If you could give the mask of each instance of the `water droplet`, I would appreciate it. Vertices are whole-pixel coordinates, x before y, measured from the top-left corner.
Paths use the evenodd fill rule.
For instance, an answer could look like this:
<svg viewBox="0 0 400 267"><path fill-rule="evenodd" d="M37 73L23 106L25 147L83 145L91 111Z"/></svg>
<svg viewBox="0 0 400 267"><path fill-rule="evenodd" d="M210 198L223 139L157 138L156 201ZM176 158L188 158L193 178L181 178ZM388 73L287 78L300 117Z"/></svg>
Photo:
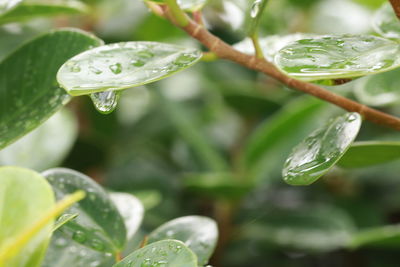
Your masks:
<svg viewBox="0 0 400 267"><path fill-rule="evenodd" d="M155 55L151 52L146 50L142 50L142 51L137 52L137 56L138 56L143 59L149 59L153 57Z"/></svg>
<svg viewBox="0 0 400 267"><path fill-rule="evenodd" d="M67 66L71 72L80 72L81 70L80 66L76 63L77 62L72 61L68 63L67 62Z"/></svg>
<svg viewBox="0 0 400 267"><path fill-rule="evenodd" d="M358 117L355 113L352 113L348 115L347 121L351 122L356 120Z"/></svg>
<svg viewBox="0 0 400 267"><path fill-rule="evenodd" d="M262 2L262 0L255 0L251 7L250 14L251 17L254 18L259 14Z"/></svg>
<svg viewBox="0 0 400 267"><path fill-rule="evenodd" d="M147 258L141 263L141 267L151 267L152 265L151 259Z"/></svg>
<svg viewBox="0 0 400 267"><path fill-rule="evenodd" d="M96 250L100 251L104 250L105 246L104 245L100 240L95 239L91 241L91 247L95 249Z"/></svg>
<svg viewBox="0 0 400 267"><path fill-rule="evenodd" d="M122 71L122 65L120 63L117 63L110 65L109 68L114 74L120 74Z"/></svg>
<svg viewBox="0 0 400 267"><path fill-rule="evenodd" d="M145 62L141 60L137 60L133 59L135 60L131 60L130 64L136 67L141 67L145 65Z"/></svg>
<svg viewBox="0 0 400 267"><path fill-rule="evenodd" d="M80 231L77 231L73 233L72 238L74 240L79 243L81 243L85 242L87 238L86 239L86 234L84 232Z"/></svg>
<svg viewBox="0 0 400 267"><path fill-rule="evenodd" d="M93 73L97 75L101 74L102 72L103 71L93 66L89 66L89 70Z"/></svg>
<svg viewBox="0 0 400 267"><path fill-rule="evenodd" d="M100 92L91 94L90 97L97 110L101 113L106 114L108 114L115 110L115 109L117 105L119 96L119 92L113 91L103 91L105 92Z"/></svg>

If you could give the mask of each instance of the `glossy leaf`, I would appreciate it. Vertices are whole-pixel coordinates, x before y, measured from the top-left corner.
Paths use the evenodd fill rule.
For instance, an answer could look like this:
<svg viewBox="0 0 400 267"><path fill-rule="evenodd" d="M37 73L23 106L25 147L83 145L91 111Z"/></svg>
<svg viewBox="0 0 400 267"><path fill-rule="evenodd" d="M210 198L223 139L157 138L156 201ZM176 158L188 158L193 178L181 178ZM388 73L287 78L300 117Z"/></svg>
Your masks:
<svg viewBox="0 0 400 267"><path fill-rule="evenodd" d="M79 243L98 251L115 253L121 250L126 241L126 230L123 219L105 191L90 178L78 172L68 169L58 168L45 171L43 174L50 183L56 193L57 200L65 195L75 191L78 189L83 190L88 194L85 199L71 207L66 213L78 213L78 217L74 220L69 222L60 228L65 235Z"/></svg>
<svg viewBox="0 0 400 267"><path fill-rule="evenodd" d="M116 207L123 218L125 223L125 226L127 230L127 240L133 237L139 228L142 222L144 214L144 208L140 200L134 196L130 194L126 193L110 193L110 197Z"/></svg>
<svg viewBox="0 0 400 267"><path fill-rule="evenodd" d="M150 234L148 238L150 244L151 243L166 239L175 239L181 241L197 255L198 265L206 265L215 248L218 237L218 229L215 221L207 217L199 216L185 216L170 221L162 225L152 232Z"/></svg>
<svg viewBox="0 0 400 267"><path fill-rule="evenodd" d="M355 142L347 151L338 162L338 165L345 168L359 168L366 167L389 162L395 160L400 159L400 142L369 141L365 142Z"/></svg>
<svg viewBox="0 0 400 267"><path fill-rule="evenodd" d="M126 257L120 262L114 265L113 267L140 267L153 266L176 267L197 267L197 259L195 254L181 242L176 240L162 240L164 241L155 242L135 251Z"/></svg>
<svg viewBox="0 0 400 267"><path fill-rule="evenodd" d="M376 13L373 20L373 26L375 31L381 35L388 38L400 39L400 22L396 15L395 14L392 7L389 3L385 3Z"/></svg>
<svg viewBox="0 0 400 267"><path fill-rule="evenodd" d="M317 36L312 34L298 33L293 34L285 35L273 35L261 38L259 38L259 43L265 57L269 62L274 62L274 58L277 53L283 48L292 42L297 41L303 39L312 38ZM234 48L244 53L254 55L255 51L254 50L254 46L250 38L247 38L242 41L234 45Z"/></svg>
<svg viewBox="0 0 400 267"><path fill-rule="evenodd" d="M121 90L153 82L167 77L177 72L189 67L201 58L201 52L197 50L168 44L153 42L127 42L125 43L117 43L103 46L84 52L69 60L59 69L57 76L57 80L66 91L72 95L81 95L110 90Z"/></svg>
<svg viewBox="0 0 400 267"><path fill-rule="evenodd" d="M185 11L193 12L196 11L201 10L208 0L177 0L179 7ZM164 4L165 2L165 0L146 0L144 1L153 2L159 4Z"/></svg>
<svg viewBox="0 0 400 267"><path fill-rule="evenodd" d="M293 185L308 185L314 182L328 171L342 157L354 140L357 135L361 125L361 116L357 113L347 113L328 122L327 125L316 130L294 148L286 161L282 174L286 183Z"/></svg>
<svg viewBox="0 0 400 267"><path fill-rule="evenodd" d="M27 267L39 267L48 244L53 227L52 221L48 222L26 245L16 247L14 251L15 255L4 255L12 257L2 261L2 257L5 249L16 241L18 237L28 229L44 215L53 208L55 202L53 192L50 186L42 176L35 172L27 169L12 167L0 167L0 207L3 207L0 216L0 266Z"/></svg>
<svg viewBox="0 0 400 267"><path fill-rule="evenodd" d="M400 47L397 42L373 36L353 35L343 35L341 36L323 36L318 38L314 38L299 40L281 49L275 58L275 62L282 71L295 78L308 81L317 80L329 79L352 78L387 71L396 68L400 66Z"/></svg>
<svg viewBox="0 0 400 267"><path fill-rule="evenodd" d="M13 5L16 1L8 1L12 4L11 8L6 8L2 13L1 8L1 3L0 6L0 24L15 22L25 21L36 17L53 16L61 14L77 14L87 12L88 8L83 3L79 1L69 0L23 0L18 2L20 3Z"/></svg>
<svg viewBox="0 0 400 267"><path fill-rule="evenodd" d="M66 110L62 110L61 112L57 113L42 125L19 140L0 151L0 165L10 165L21 166L41 171L58 165L64 158L72 147L77 135L77 122L71 113Z"/></svg>
<svg viewBox="0 0 400 267"><path fill-rule="evenodd" d="M27 43L10 55L0 63L0 149L11 143L32 130L45 121L53 114L69 101L70 97L64 91L56 85L56 73L58 68L69 58L89 48L101 44L100 40L80 30L64 29L51 32L41 36ZM63 49L59 49L62 45Z"/></svg>
<svg viewBox="0 0 400 267"><path fill-rule="evenodd" d="M366 229L361 230L353 235L348 245L349 248L353 249L361 247L367 247L390 248L396 248L396 249L400 247L400 225L388 225L386 226L382 226Z"/></svg>
<svg viewBox="0 0 400 267"><path fill-rule="evenodd" d="M383 106L392 105L400 102L400 93L399 89L400 85L400 69L396 69L391 71L390 71L369 76L361 78L354 83L354 91L355 95L359 101L367 105L374 106Z"/></svg>

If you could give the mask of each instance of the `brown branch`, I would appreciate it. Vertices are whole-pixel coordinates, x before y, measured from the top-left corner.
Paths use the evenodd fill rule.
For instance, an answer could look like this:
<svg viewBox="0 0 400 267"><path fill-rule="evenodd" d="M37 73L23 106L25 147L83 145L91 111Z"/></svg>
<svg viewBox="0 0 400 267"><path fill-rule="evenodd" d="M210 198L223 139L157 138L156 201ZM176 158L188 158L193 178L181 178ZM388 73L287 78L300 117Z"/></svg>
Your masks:
<svg viewBox="0 0 400 267"><path fill-rule="evenodd" d="M400 19L400 0L389 0L392 6L394 11L395 11L396 16Z"/></svg>
<svg viewBox="0 0 400 267"><path fill-rule="evenodd" d="M344 109L351 112L358 112L366 119L372 122L392 128L396 130L400 131L400 119L388 114L361 104L357 102L336 94L314 84L294 79L284 74L280 71L272 64L264 59L259 59L254 56L245 54L238 51L211 33L202 26L191 20L187 26L181 28L191 36L196 39L213 52L220 58L232 61L254 70L261 72L278 80L289 87L314 96L331 103ZM393 2L400 2L400 0L393 0Z"/></svg>

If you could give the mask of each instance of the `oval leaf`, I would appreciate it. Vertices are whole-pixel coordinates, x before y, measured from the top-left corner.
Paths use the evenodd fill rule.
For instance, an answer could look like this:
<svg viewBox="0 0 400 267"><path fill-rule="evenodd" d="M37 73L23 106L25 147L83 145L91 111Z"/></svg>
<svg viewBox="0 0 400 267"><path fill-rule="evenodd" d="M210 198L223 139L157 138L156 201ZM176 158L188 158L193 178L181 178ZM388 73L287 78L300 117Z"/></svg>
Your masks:
<svg viewBox="0 0 400 267"><path fill-rule="evenodd" d="M385 37L390 38L400 39L400 22L396 15L395 14L392 7L389 3L385 3L376 13L373 20L373 26L375 31L381 35Z"/></svg>
<svg viewBox="0 0 400 267"><path fill-rule="evenodd" d="M295 185L308 185L314 182L328 171L343 155L354 140L357 135L361 125L361 116L357 113L347 113L329 122L327 125L316 130L299 144L293 150L286 161L283 171L283 178L288 184Z"/></svg>
<svg viewBox="0 0 400 267"><path fill-rule="evenodd" d="M123 219L103 188L102 188L90 178L78 172L67 169L58 168L45 171L43 174L52 186L58 199L77 190L83 190L87 193L87 197L80 202L72 206L66 213L77 213L78 217L74 220L67 223L60 228L61 231L75 241L91 248L95 250L115 253L121 250L126 241L126 230Z"/></svg>
<svg viewBox="0 0 400 267"><path fill-rule="evenodd" d="M353 144L338 162L338 165L345 168L357 168L366 167L389 162L395 160L400 159L400 142L385 142L373 141L371 142L357 142Z"/></svg>
<svg viewBox="0 0 400 267"><path fill-rule="evenodd" d="M316 80L348 78L357 77L387 71L396 68L400 66L400 46L396 42L381 38L372 36L342 35L344 36L324 36L317 38L299 40L281 49L275 58L275 62L278 67L289 75L296 78L308 81Z"/></svg>
<svg viewBox="0 0 400 267"><path fill-rule="evenodd" d="M198 267L197 262L196 255L188 248L181 242L176 240L165 240L157 242L148 245L140 249L135 251L126 257L120 262L114 265L113 267L140 267L153 266L176 267Z"/></svg>
<svg viewBox="0 0 400 267"><path fill-rule="evenodd" d="M117 43L103 46L84 52L69 60L62 66L58 72L57 77L58 82L72 95L81 95L110 90L121 90L153 82L167 77L177 72L189 67L201 58L201 52L197 50L168 44L153 42L127 42L125 43Z"/></svg>
<svg viewBox="0 0 400 267"><path fill-rule="evenodd" d="M0 207L4 207L0 215L0 256L3 249L14 242L16 238L20 235L40 218L53 208L55 203L54 194L50 186L42 176L31 170L14 167L2 167L0 170ZM39 231L29 242L22 247L18 247L17 256L5 260L3 263L0 258L0 266L34 267L39 266L49 242L54 223L50 222Z"/></svg>
<svg viewBox="0 0 400 267"><path fill-rule="evenodd" d="M209 218L201 216L185 216L170 221L162 225L149 234L149 243L151 243L166 239L176 239L185 243L197 256L199 265L205 265L208 261L214 250L218 239L218 229L215 221Z"/></svg>
<svg viewBox="0 0 400 267"><path fill-rule="evenodd" d="M64 91L56 85L56 73L58 69L66 60L79 53L90 48L102 44L100 40L80 30L65 29L50 32L35 39L26 44L10 55L0 63L0 149L11 143L32 130L48 119L53 114L69 101L70 97Z"/></svg>

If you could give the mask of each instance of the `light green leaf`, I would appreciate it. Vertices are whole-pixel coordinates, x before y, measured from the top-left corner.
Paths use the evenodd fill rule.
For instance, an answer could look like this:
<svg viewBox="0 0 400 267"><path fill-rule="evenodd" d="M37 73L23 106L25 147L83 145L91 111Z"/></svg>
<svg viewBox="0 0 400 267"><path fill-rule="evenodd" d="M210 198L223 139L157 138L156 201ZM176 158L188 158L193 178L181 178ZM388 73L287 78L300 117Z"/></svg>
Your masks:
<svg viewBox="0 0 400 267"><path fill-rule="evenodd" d="M400 159L400 142L369 141L364 142L356 142L350 146L350 147L347 151L338 162L338 165L345 168L359 168L366 167L389 162L395 160Z"/></svg>
<svg viewBox="0 0 400 267"><path fill-rule="evenodd" d="M197 259L195 254L181 242L176 240L162 240L164 241L155 242L135 251L126 257L120 262L114 265L113 267L135 267L158 266L158 265L166 267L197 267Z"/></svg>
<svg viewBox="0 0 400 267"><path fill-rule="evenodd" d="M81 95L110 90L121 90L153 82L167 77L189 67L199 60L201 56L201 52L195 49L182 47L168 44L153 42L125 42L106 45L84 52L67 61L59 70L57 76L57 80L66 91L72 95Z"/></svg>
<svg viewBox="0 0 400 267"><path fill-rule="evenodd" d="M201 266L206 264L214 251L218 237L218 229L215 221L207 217L199 216L185 216L170 221L162 225L149 234L149 243L151 243L166 239L175 239L183 242L197 255L198 263Z"/></svg>
<svg viewBox="0 0 400 267"><path fill-rule="evenodd" d="M75 141L77 134L77 122L71 113L67 110L62 110L61 112L57 113L42 125L19 140L0 151L0 165L10 165L21 166L39 171L42 171L49 168L57 166L65 157Z"/></svg>
<svg viewBox="0 0 400 267"><path fill-rule="evenodd" d="M101 187L90 178L78 172L72 170L60 168L46 170L43 175L50 183L56 193L57 199L61 198L66 195L79 189L83 190L87 193L87 197L80 202L72 206L66 213L77 213L80 215L74 220L69 222L60 228L65 235L79 243L98 251L116 253L122 249L126 241L126 230L123 219L103 188Z"/></svg>
<svg viewBox="0 0 400 267"><path fill-rule="evenodd" d="M275 64L283 71L295 78L308 81L328 79L353 78L387 71L396 68L400 66L400 47L398 43L393 41L374 36L354 35L341 35L333 36L322 36L318 38L314 38L299 40L290 44L279 51L275 58Z"/></svg>
<svg viewBox="0 0 400 267"><path fill-rule="evenodd" d="M27 169L12 167L1 167L0 170L0 230L0 255L6 247L15 242L17 238L27 230L43 216L52 209L55 203L54 194L50 186L42 176L35 172ZM15 255L3 261L0 256L0 267L35 267L40 266L45 251L48 245L53 227L53 222L50 221L26 244L21 247L15 248L19 251L14 251Z"/></svg>
<svg viewBox="0 0 400 267"><path fill-rule="evenodd" d="M208 1L209 0L177 0L177 2L180 8L184 10L184 11L193 12L200 10L205 6ZM146 0L144 1L153 2L159 4L165 4L165 0Z"/></svg>
<svg viewBox="0 0 400 267"><path fill-rule="evenodd" d="M367 105L374 106L385 106L393 104L400 102L400 93L399 89L400 83L400 69L397 69L390 71L369 76L367 76L355 81L354 86L354 91L355 95L359 101Z"/></svg>
<svg viewBox="0 0 400 267"><path fill-rule="evenodd" d="M79 1L69 0L23 0L21 1L9 1L11 5L7 7L7 3L4 9L0 3L0 24L15 22L24 21L37 17L48 16L53 16L61 14L76 14L85 12L89 11L86 5Z"/></svg>
<svg viewBox="0 0 400 267"><path fill-rule="evenodd" d="M387 3L383 4L381 8L377 11L373 19L373 26L375 31L381 35L388 38L400 39L400 22L396 15L395 14L393 9L391 5L387 2Z"/></svg>
<svg viewBox="0 0 400 267"><path fill-rule="evenodd" d="M142 222L144 214L144 208L140 200L131 194L125 193L112 193L108 194L116 207L123 218L125 223L125 226L127 230L127 240L131 239L136 232L139 228Z"/></svg>
<svg viewBox="0 0 400 267"><path fill-rule="evenodd" d="M390 248L400 248L400 225L385 225L387 226L382 226L366 229L361 230L358 232L354 233L348 244L348 248L355 249L361 247L367 247Z"/></svg>
<svg viewBox="0 0 400 267"><path fill-rule="evenodd" d="M56 85L56 73L59 67L69 58L91 47L101 44L100 40L80 30L64 29L51 32L43 35L33 40L21 47L5 59L0 64L0 149L15 141L38 126L49 118L53 114L69 101L70 97L64 91Z"/></svg>
<svg viewBox="0 0 400 267"><path fill-rule="evenodd" d="M282 174L286 183L293 185L308 185L314 182L320 177L330 170L344 154L352 143L357 135L361 125L361 116L357 113L347 113L332 120L322 127L316 130L294 148L286 161Z"/></svg>

